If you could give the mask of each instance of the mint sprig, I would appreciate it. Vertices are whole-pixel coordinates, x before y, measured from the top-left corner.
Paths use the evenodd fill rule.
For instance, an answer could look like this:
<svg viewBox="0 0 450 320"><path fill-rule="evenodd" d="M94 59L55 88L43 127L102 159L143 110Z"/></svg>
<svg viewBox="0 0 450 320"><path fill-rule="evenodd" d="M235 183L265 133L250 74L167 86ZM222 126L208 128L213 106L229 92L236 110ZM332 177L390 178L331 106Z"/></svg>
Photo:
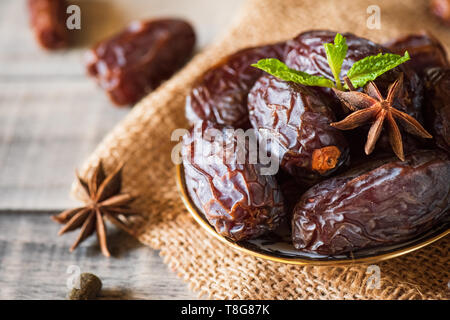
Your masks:
<svg viewBox="0 0 450 320"><path fill-rule="evenodd" d="M274 58L270 58L266 59L259 60L256 64L252 64L252 66L262 70L272 75L285 81L289 81L297 83L308 86L312 86L327 87L334 88L334 82L322 76L314 76L304 72L292 69L279 60Z"/></svg>
<svg viewBox="0 0 450 320"><path fill-rule="evenodd" d="M274 58L262 59L252 66L262 70L282 80L293 82L308 86L314 86L334 88L341 90L350 89L346 83L343 87L340 77L341 69L348 50L346 39L340 34L335 35L334 43L328 43L324 44L325 51L328 63L335 79L335 83L329 79L322 76L315 76L298 70L292 69L279 60ZM403 57L399 55L388 53L381 53L375 56L368 56L354 63L347 74L354 88L362 87L367 83L374 80L381 75L403 63L411 59L407 50Z"/></svg>
<svg viewBox="0 0 450 320"><path fill-rule="evenodd" d="M342 90L342 86L341 81L339 76L340 74L343 62L347 54L348 48L346 41L346 39L339 33L335 35L334 44L330 43L324 44L326 54L328 63L334 76L337 89Z"/></svg>
<svg viewBox="0 0 450 320"><path fill-rule="evenodd" d="M410 60L409 52L406 51L403 57L399 55L388 53L383 54L381 53L375 56L369 56L358 61L353 64L347 75L355 88L362 87L368 82L374 80L381 75L388 71L409 60ZM346 89L348 89L346 84Z"/></svg>

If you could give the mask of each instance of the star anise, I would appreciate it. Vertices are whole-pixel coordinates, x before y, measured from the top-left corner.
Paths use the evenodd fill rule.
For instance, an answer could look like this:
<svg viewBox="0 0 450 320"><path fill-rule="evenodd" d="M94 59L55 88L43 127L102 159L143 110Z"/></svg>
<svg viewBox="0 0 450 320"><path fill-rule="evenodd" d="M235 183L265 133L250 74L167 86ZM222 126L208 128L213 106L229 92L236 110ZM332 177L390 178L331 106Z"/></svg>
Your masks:
<svg viewBox="0 0 450 320"><path fill-rule="evenodd" d="M390 143L395 154L404 162L404 156L402 138L399 128L395 120L399 120L403 126L409 133L425 138L433 138L422 126L419 122L409 115L396 109L393 105L399 95L401 94L403 85L403 73L399 77L395 82L389 86L386 100L384 99L374 82L369 82L364 88L364 93L356 91L352 91L346 92L338 90L333 90L343 104L353 112L343 120L338 122L332 123L330 125L341 130L350 130L361 126L367 123L373 123L368 133L367 141L365 147L365 152L368 156L373 150L382 130L384 122L386 119L388 130L388 135Z"/></svg>
<svg viewBox="0 0 450 320"><path fill-rule="evenodd" d="M96 230L101 250L104 255L109 257L110 255L107 244L106 227L104 217L108 218L112 222L125 229L128 229L126 225L121 219L125 217L133 216L138 214L129 208L129 204L136 198L127 193L121 193L121 177L123 164L118 166L110 175L106 176L101 160L98 165L94 170L90 179L86 181L77 174L77 178L79 182L86 194L88 199L85 206L67 210L57 215L52 217L53 220L65 225L59 230L58 236L81 227L81 232L70 250L73 251L76 247Z"/></svg>

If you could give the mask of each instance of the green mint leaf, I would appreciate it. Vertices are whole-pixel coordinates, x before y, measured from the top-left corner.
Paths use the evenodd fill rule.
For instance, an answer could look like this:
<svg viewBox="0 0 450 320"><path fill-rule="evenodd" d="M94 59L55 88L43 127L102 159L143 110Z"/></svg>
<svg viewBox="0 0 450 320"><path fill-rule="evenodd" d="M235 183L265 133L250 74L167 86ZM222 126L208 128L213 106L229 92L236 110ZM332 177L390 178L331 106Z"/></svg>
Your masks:
<svg viewBox="0 0 450 320"><path fill-rule="evenodd" d="M318 76L314 76L307 73L292 69L287 66L279 60L274 58L265 59L259 60L256 64L252 64L253 67L260 69L280 79L285 81L289 81L297 83L308 86L312 86L327 87L334 88L334 83L330 80L324 77Z"/></svg>
<svg viewBox="0 0 450 320"><path fill-rule="evenodd" d="M363 87L367 82L375 80L378 77L388 71L409 60L410 60L409 52L406 51L403 57L399 55L388 53L383 54L381 53L375 56L369 56L360 60L353 64L347 75L355 88ZM347 84L344 88L348 89Z"/></svg>
<svg viewBox="0 0 450 320"><path fill-rule="evenodd" d="M347 54L348 48L345 37L338 33L337 33L334 40L334 44L330 43L324 44L326 56L327 56L328 63L334 76L337 88L342 90L342 86L340 78L340 74L343 62Z"/></svg>

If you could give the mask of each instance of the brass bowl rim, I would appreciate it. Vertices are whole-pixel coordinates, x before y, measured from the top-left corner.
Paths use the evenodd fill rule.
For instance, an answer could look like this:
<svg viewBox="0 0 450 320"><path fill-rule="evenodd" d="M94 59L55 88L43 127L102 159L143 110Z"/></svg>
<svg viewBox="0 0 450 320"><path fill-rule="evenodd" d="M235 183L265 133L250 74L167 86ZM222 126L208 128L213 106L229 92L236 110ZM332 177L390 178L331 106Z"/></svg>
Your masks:
<svg viewBox="0 0 450 320"><path fill-rule="evenodd" d="M450 227L441 233L436 235L421 242L413 244L404 248L396 249L386 253L358 258L350 258L323 260L316 260L300 258L286 258L273 256L252 250L241 246L234 242L233 242L218 234L212 226L205 220L192 202L186 188L182 164L176 164L176 179L179 191L183 202L189 212L198 224L211 235L223 243L239 251L261 259L287 264L307 266L305 265L318 266L354 265L357 264L371 264L383 261L404 255L420 249L433 243L441 239L450 234Z"/></svg>

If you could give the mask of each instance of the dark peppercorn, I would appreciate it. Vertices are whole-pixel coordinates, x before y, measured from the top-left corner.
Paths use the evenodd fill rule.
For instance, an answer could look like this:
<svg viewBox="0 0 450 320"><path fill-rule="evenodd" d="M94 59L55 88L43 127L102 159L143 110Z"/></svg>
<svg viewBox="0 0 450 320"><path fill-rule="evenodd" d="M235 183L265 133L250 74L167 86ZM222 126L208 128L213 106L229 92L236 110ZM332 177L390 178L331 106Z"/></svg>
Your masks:
<svg viewBox="0 0 450 320"><path fill-rule="evenodd" d="M96 298L100 291L102 287L102 283L100 279L96 275L89 273L82 273L80 276L80 289L74 288L72 289L69 295L69 300L92 300Z"/></svg>

